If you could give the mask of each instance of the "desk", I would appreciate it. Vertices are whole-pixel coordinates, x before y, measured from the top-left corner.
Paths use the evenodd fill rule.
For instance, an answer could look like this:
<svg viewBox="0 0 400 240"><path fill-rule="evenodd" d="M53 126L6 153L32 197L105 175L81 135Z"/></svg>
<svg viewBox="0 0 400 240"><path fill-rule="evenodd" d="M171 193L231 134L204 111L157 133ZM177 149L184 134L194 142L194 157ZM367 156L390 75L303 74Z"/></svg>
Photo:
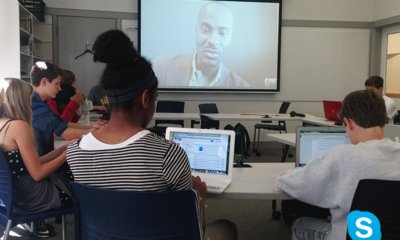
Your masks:
<svg viewBox="0 0 400 240"><path fill-rule="evenodd" d="M242 199L265 200L288 199L294 199L290 196L283 192L276 191L274 186L277 178L280 173L286 170L294 168L294 163L252 163L253 168L233 168L233 177L230 186L221 194L207 194L207 198L212 199Z"/></svg>
<svg viewBox="0 0 400 240"><path fill-rule="evenodd" d="M285 162L286 158L289 148L289 146L296 146L296 134L294 133L290 133L288 134L267 134L267 138L274 140L281 143L285 144L284 151L282 155L281 160L282 163Z"/></svg>
<svg viewBox="0 0 400 240"><path fill-rule="evenodd" d="M321 126L334 126L335 121L324 119L326 118L320 118L313 115L307 114L303 117L297 117L299 116L292 117L288 114L275 114L277 113L267 114L271 118L267 118L261 117L264 115L258 114L236 114L232 113L228 114L223 114L220 113L216 114L201 114L208 117L214 120L222 120L253 121L301 121L304 123L308 123Z"/></svg>
<svg viewBox="0 0 400 240"><path fill-rule="evenodd" d="M153 118L153 120L200 120L200 114L198 113L154 113Z"/></svg>

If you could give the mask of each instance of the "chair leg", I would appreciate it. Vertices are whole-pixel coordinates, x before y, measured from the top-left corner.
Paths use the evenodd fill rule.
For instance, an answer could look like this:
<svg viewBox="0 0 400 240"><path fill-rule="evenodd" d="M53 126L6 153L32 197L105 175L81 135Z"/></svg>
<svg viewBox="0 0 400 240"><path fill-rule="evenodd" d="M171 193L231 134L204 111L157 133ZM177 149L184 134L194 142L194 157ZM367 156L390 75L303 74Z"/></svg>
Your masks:
<svg viewBox="0 0 400 240"><path fill-rule="evenodd" d="M256 156L261 156L261 153L259 152L258 151L260 139L260 134L261 128L259 128L258 135L257 145L256 152Z"/></svg>
<svg viewBox="0 0 400 240"><path fill-rule="evenodd" d="M62 218L62 239L65 240L67 239L66 232L66 215L63 215Z"/></svg>
<svg viewBox="0 0 400 240"><path fill-rule="evenodd" d="M257 151L255 147L256 141L255 143L256 135L256 128L254 128L254 132L253 143L253 152L256 152Z"/></svg>
<svg viewBox="0 0 400 240"><path fill-rule="evenodd" d="M7 225L6 227L4 236L3 240L7 240L9 235L10 229L11 231L12 222L13 222L12 220L8 220Z"/></svg>

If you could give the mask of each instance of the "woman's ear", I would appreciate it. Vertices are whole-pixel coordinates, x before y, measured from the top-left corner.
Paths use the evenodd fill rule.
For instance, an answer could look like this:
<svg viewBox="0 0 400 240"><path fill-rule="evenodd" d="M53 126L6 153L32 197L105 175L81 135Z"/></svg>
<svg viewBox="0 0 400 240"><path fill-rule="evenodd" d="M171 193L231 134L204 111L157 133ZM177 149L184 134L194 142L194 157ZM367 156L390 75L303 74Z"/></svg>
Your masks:
<svg viewBox="0 0 400 240"><path fill-rule="evenodd" d="M142 105L144 109L148 109L147 108L149 105L150 104L149 91L147 88L142 94Z"/></svg>

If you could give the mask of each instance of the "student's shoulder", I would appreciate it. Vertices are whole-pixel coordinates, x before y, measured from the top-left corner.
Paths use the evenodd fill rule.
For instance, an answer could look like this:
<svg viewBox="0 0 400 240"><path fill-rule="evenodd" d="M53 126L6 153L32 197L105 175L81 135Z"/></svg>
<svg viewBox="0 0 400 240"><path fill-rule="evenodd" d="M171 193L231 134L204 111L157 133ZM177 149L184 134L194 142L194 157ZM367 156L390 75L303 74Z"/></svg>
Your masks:
<svg viewBox="0 0 400 240"><path fill-rule="evenodd" d="M154 146L161 147L171 150L184 151L180 146L175 143L165 138L154 133L149 133L141 139L144 141L145 141Z"/></svg>
<svg viewBox="0 0 400 240"><path fill-rule="evenodd" d="M12 134L14 134L18 136L24 136L27 132L32 131L30 127L27 122L26 122L22 120L12 120L9 126L8 132Z"/></svg>

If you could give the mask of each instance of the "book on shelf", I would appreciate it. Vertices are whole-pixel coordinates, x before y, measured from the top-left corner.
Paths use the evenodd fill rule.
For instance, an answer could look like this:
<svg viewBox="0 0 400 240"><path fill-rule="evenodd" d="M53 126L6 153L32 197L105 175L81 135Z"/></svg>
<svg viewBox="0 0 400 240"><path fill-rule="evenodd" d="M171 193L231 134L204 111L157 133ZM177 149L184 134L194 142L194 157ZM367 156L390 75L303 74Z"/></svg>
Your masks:
<svg viewBox="0 0 400 240"><path fill-rule="evenodd" d="M20 28L21 28L28 32L29 33L31 33L31 18L29 17L25 18L20 18Z"/></svg>

